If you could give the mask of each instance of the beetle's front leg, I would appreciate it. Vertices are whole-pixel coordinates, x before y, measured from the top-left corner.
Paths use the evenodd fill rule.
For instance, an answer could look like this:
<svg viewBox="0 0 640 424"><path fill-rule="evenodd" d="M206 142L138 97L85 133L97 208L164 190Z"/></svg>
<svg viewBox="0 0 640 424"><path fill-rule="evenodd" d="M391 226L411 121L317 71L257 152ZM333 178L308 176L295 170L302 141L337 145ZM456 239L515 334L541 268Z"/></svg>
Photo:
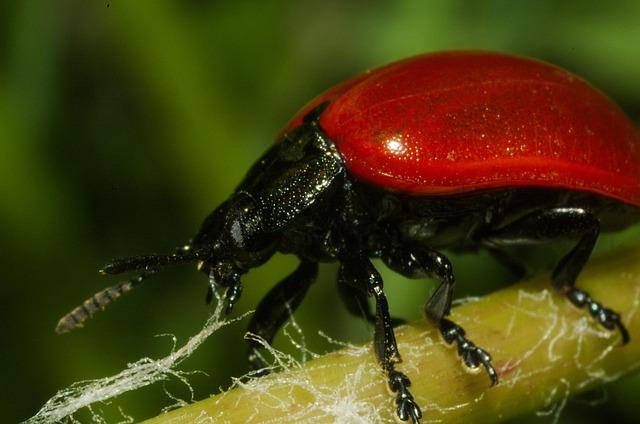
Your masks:
<svg viewBox="0 0 640 424"><path fill-rule="evenodd" d="M405 421L410 419L414 423L418 423L422 415L421 411L409 390L411 382L407 376L399 371L395 370L395 364L401 361L397 346L391 318L389 312L387 299L383 291L383 280L368 258L364 257L353 257L342 261L339 272L339 284L344 284L361 291L375 298L375 322L374 345L376 356L383 369L387 374L389 387L396 395L397 414L400 420Z"/></svg>
<svg viewBox="0 0 640 424"><path fill-rule="evenodd" d="M257 335L270 344L276 333L290 317L300 304L311 284L316 280L318 269L318 263L302 262L292 274L286 277L270 290L259 304L249 324L248 332ZM248 357L251 367L255 370L264 370L267 366L260 355L263 345L256 340L248 339L249 353Z"/></svg>
<svg viewBox="0 0 640 424"><path fill-rule="evenodd" d="M221 263L216 266L212 267L209 272L210 285L208 290L206 300L209 304L213 298L213 286L220 286L226 288L223 300L225 303L225 314L230 314L235 304L239 299L242 293L243 288L240 277L240 273L238 272L229 265L224 263Z"/></svg>
<svg viewBox="0 0 640 424"><path fill-rule="evenodd" d="M454 285L455 281L451 264L447 257L435 250L419 247L408 248L400 247L389 247L383 252L382 259L393 270L409 278L434 278L441 282L425 306L425 315L437 325L445 341L449 344L456 343L458 355L462 357L465 365L471 369L477 369L480 365L484 367L491 381L492 386L498 383L498 376L492 364L490 354L483 349L477 346L467 338L464 329L452 321L443 317L450 314Z"/></svg>

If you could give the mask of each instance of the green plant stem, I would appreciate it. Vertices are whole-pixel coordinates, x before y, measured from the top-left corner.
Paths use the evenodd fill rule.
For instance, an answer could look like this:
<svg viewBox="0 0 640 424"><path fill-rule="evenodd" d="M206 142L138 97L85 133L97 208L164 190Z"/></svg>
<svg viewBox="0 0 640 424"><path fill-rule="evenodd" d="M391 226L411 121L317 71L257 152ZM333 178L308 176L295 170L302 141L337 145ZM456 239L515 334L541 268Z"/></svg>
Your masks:
<svg viewBox="0 0 640 424"><path fill-rule="evenodd" d="M600 328L586 311L577 309L564 298L551 290L548 274L508 287L474 302L453 309L452 319L461 324L475 343L491 352L501 382L491 389L485 372L473 374L466 371L454 350L443 342L434 328L426 322L416 322L397 328L396 333L403 361L398 368L410 376L413 383L411 389L424 414L424 421L459 422L495 422L535 411L547 411L552 414L555 403L631 372L640 366L640 314L637 310L640 299L640 249L632 249L593 261L580 276L579 286L607 306L620 312L631 336L631 342L622 347L619 333ZM152 424L203 422L206 416L214 417L214 422L236 423L253 422L334 422L339 417L362 414L392 422L394 414L393 398L388 392L384 376L376 364L372 348L368 346L342 349L281 373L271 375L149 420Z"/></svg>

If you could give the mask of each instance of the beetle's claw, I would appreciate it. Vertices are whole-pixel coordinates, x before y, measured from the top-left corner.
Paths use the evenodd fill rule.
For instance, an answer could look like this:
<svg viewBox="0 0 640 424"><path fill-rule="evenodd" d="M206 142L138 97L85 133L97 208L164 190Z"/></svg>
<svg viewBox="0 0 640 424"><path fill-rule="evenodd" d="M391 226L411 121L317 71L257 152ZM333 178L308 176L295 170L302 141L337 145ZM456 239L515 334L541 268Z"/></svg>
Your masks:
<svg viewBox="0 0 640 424"><path fill-rule="evenodd" d="M630 337L628 331L622 322L619 314L615 312L610 309L601 307L600 311L597 312L596 317L599 323L604 327L610 330L615 330L616 328L620 331L622 338L622 344L625 345L630 341ZM596 302L597 306L599 304Z"/></svg>
<svg viewBox="0 0 640 424"><path fill-rule="evenodd" d="M484 367L491 381L491 386L495 386L499 382L498 375L491 363L491 356L487 352L480 348L476 348L480 361Z"/></svg>
<svg viewBox="0 0 640 424"><path fill-rule="evenodd" d="M622 339L623 345L628 343L630 340L630 336L628 331L623 323L619 320L615 322L616 327L618 328L622 336Z"/></svg>
<svg viewBox="0 0 640 424"><path fill-rule="evenodd" d="M418 424L422 416L422 413L420 409L413 399L409 398L401 398L400 394L396 400L397 405L397 412L398 418L402 421L407 421L411 419L412 424Z"/></svg>
<svg viewBox="0 0 640 424"><path fill-rule="evenodd" d="M456 342L458 355L462 358L465 365L471 369L476 369L481 365L484 367L491 381L491 386L496 385L499 381L498 375L493 366L491 355L483 349L477 346L471 341L465 337L465 332L463 328L448 319L442 319L440 325L440 330L445 341L449 344Z"/></svg>
<svg viewBox="0 0 640 424"><path fill-rule="evenodd" d="M422 416L422 413L408 389L411 383L408 377L404 374L398 371L393 370L389 372L388 379L389 387L393 392L397 393L396 401L398 418L402 421L407 421L411 419L412 424L416 424L419 423Z"/></svg>
<svg viewBox="0 0 640 424"><path fill-rule="evenodd" d="M225 304L226 302L225 310L225 314L230 314L235 304L239 299L241 295L243 287L242 288L242 283L238 282L227 288L225 295Z"/></svg>

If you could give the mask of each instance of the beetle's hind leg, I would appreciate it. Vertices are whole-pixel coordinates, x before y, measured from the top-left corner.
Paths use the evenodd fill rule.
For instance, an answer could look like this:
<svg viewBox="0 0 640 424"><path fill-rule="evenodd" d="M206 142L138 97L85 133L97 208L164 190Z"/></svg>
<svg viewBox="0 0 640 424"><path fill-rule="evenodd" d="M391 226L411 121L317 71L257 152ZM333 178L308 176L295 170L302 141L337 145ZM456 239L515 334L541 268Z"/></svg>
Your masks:
<svg viewBox="0 0 640 424"><path fill-rule="evenodd" d="M365 257L353 256L341 261L338 280L338 285L345 285L374 297L375 301L375 321L374 344L375 351L378 361L387 375L389 388L396 394L396 412L399 419L403 421L410 420L414 423L418 423L422 417L422 413L409 390L411 383L408 377L403 373L395 369L395 364L401 361L392 325L392 320L389 313L388 302L383 290L383 280L369 259Z"/></svg>
<svg viewBox="0 0 640 424"><path fill-rule="evenodd" d="M465 330L457 324L444 317L450 314L454 285L454 277L451 264L447 257L437 251L421 247L408 248L398 247L393 247L386 250L381 258L393 270L409 278L436 278L440 283L425 306L425 315L437 325L445 341L449 344L456 343L458 355L462 358L466 366L473 370L482 365L485 369L491 381L492 386L498 383L498 376L492 364L490 354L476 345L466 337Z"/></svg>
<svg viewBox="0 0 640 424"><path fill-rule="evenodd" d="M316 280L318 269L318 263L302 262L293 273L282 280L268 292L259 304L249 324L248 332L258 336L270 344L280 327L286 322L302 301L310 285ZM265 348L258 340L248 339L249 349L248 359L251 366L254 370L266 370L267 365L260 352Z"/></svg>
<svg viewBox="0 0 640 424"><path fill-rule="evenodd" d="M504 245L525 245L562 239L577 240L576 245L562 258L553 271L552 280L554 288L564 295L575 305L580 308L586 308L599 324L610 330L618 329L622 336L623 343L627 343L630 335L621 320L620 315L591 298L589 294L575 287L576 280L590 256L599 235L600 227L598 218L592 213L584 208L574 207L562 207L536 211L522 217L506 226L493 231L485 240L495 246Z"/></svg>

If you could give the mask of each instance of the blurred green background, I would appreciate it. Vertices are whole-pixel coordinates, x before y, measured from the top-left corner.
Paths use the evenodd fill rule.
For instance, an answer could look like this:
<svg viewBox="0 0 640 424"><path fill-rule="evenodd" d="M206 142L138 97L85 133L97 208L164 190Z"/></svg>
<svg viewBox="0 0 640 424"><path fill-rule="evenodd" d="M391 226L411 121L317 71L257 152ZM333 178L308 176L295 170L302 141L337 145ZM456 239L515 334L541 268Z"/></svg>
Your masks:
<svg viewBox="0 0 640 424"><path fill-rule="evenodd" d="M142 356L160 357L171 349L171 339L153 336L172 332L181 343L200 328L209 311L204 302L207 280L190 267L171 268L110 307L81 330L59 337L52 331L59 317L97 290L117 280L98 276L96 271L109 257L171 251L195 233L203 217L226 197L254 161L298 108L322 90L361 71L418 53L447 49L490 49L533 56L559 64L585 77L610 95L638 122L640 114L640 1L436 1L273 1L267 2L30 0L0 3L0 290L2 338L0 389L0 422L15 422L32 416L53 393L75 381L111 375ZM334 348L317 335L318 329L339 340L366 341L373 330L362 321L349 317L334 292L335 267L327 264L296 316L310 349L319 353ZM242 337L247 320L213 335L181 369L206 371L192 376L196 399L204 398L246 371ZM607 386L608 400L595 407L570 401L559 422L638 422L640 381L637 375ZM482 294L497 288L509 275L485 255L453 257L459 280L458 296ZM119 407L137 420L155 415L171 402L160 384L126 395L109 405L97 405L111 423L122 418ZM270 287L296 265L292 257L279 257L245 277L245 294L235 313L251 310ZM401 282L387 284L394 313L418 319L421 305L414 300L427 297L432 284ZM177 382L165 385L173 395L188 398L190 393ZM550 422L552 417L525 417L517 422ZM600 244L605 249L621 243L620 238L608 238ZM279 336L277 347L291 349L285 337ZM387 282L400 279L385 271Z"/></svg>

